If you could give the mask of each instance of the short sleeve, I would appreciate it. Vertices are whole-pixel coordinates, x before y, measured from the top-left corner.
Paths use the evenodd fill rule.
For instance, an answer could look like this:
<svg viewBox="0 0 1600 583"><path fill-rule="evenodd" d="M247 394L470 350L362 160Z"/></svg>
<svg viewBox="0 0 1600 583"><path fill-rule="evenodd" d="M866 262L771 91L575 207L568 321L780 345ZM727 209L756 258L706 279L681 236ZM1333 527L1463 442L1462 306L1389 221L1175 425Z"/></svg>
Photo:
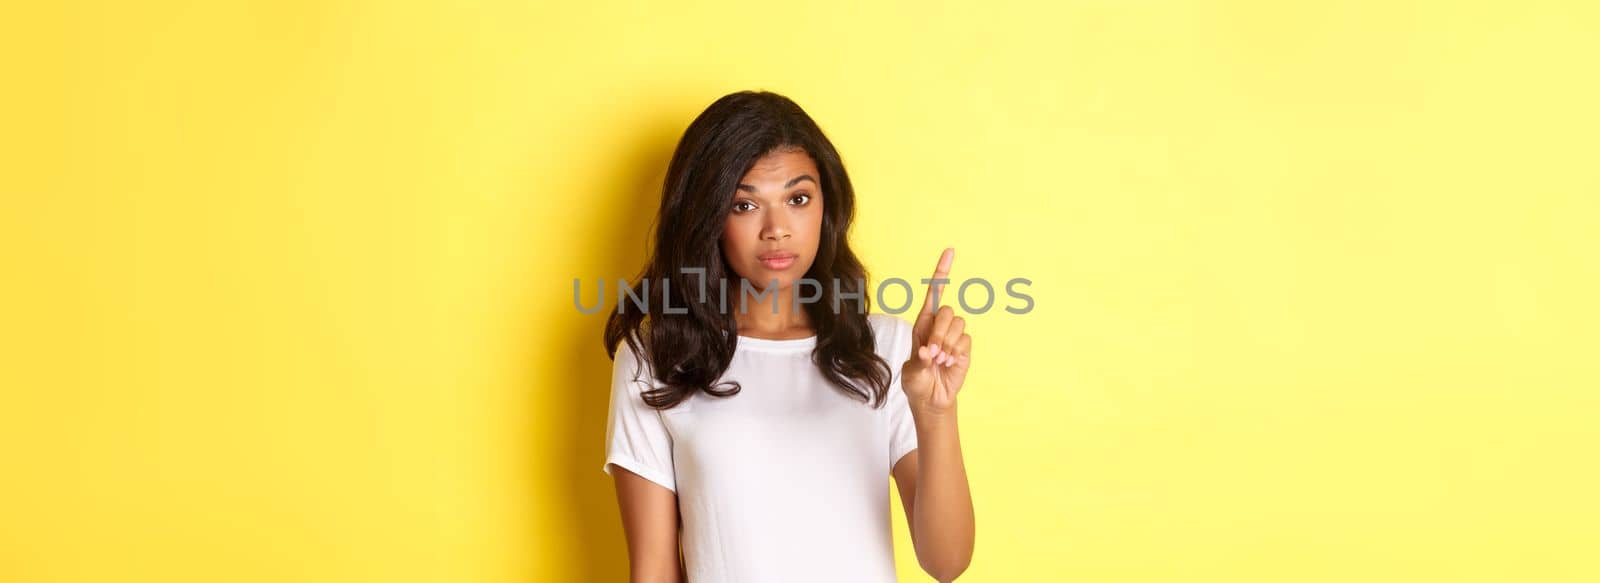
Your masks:
<svg viewBox="0 0 1600 583"><path fill-rule="evenodd" d="M889 413L890 423L890 450L891 470L906 455L917 449L918 445L914 421L910 410L909 403L897 379L891 388L890 398L886 401L886 407L890 409ZM894 374L898 377L898 371Z"/></svg>
<svg viewBox="0 0 1600 583"><path fill-rule="evenodd" d="M654 386L653 376L645 373L649 370L648 364L639 359L627 342L619 342L613 362L610 399L606 435L606 459L602 469L609 475L614 464L675 492L675 478L672 453L672 440L659 411L647 405L643 399L643 392Z"/></svg>
<svg viewBox="0 0 1600 583"><path fill-rule="evenodd" d="M912 351L911 324L897 316L878 316L887 324L878 328L878 332L886 334L886 357L892 372L892 379L885 405L886 415L888 420L890 465L891 469L906 455L918 448L916 429L908 400L901 385L901 367L911 356Z"/></svg>

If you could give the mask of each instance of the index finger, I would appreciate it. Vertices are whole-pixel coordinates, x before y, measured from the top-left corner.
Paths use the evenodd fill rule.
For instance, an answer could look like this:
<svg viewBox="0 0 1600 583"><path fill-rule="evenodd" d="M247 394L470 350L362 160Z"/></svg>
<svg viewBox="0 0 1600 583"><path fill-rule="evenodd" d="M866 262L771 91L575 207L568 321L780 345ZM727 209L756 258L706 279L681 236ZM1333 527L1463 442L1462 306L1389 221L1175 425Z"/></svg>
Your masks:
<svg viewBox="0 0 1600 583"><path fill-rule="evenodd" d="M945 249L941 255L931 280L923 280L929 284L923 308L919 314L919 319L933 316L938 310L940 303L939 298L945 285L949 282L948 276L953 263L954 247Z"/></svg>

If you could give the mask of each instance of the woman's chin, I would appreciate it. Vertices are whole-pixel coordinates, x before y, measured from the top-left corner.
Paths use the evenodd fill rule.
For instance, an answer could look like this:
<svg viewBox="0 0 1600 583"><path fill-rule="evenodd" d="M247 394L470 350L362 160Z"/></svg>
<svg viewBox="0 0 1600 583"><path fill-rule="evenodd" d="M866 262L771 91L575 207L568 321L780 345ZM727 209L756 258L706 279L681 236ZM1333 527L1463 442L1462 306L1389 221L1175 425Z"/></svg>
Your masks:
<svg viewBox="0 0 1600 583"><path fill-rule="evenodd" d="M753 277L748 276L744 278L754 293L767 293L773 290L787 294L802 278L799 273L792 273L788 270L774 270L758 269Z"/></svg>

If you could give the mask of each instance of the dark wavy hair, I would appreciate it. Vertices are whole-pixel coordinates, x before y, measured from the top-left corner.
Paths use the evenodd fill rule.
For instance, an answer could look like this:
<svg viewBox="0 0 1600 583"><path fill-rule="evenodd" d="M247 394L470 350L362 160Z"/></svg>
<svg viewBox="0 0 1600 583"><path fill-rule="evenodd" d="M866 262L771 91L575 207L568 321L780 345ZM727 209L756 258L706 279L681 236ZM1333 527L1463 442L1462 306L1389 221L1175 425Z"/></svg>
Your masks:
<svg viewBox="0 0 1600 583"><path fill-rule="evenodd" d="M604 344L612 359L622 340L649 362L660 385L644 393L645 402L656 409L670 409L697 391L724 398L740 392L738 381L718 382L731 363L739 339L732 309L720 309L721 301L705 301L718 295L719 285L727 285L729 300L740 297L740 279L725 259L720 240L739 180L766 154L794 149L805 151L818 167L824 210L817 258L804 276L818 281L823 289L820 301L804 304L818 339L810 357L829 382L848 395L878 408L884 403L893 372L887 362L876 354L874 336L867 318L870 294L864 289L867 272L847 243L854 212L854 191L838 152L816 123L792 99L766 91L741 91L718 98L690 124L676 146L664 181L652 255L629 289L633 297L647 297L652 310L627 309L621 296L605 327ZM686 306L686 313L666 314L663 306ZM705 280L696 272L684 273L682 268L704 268Z"/></svg>

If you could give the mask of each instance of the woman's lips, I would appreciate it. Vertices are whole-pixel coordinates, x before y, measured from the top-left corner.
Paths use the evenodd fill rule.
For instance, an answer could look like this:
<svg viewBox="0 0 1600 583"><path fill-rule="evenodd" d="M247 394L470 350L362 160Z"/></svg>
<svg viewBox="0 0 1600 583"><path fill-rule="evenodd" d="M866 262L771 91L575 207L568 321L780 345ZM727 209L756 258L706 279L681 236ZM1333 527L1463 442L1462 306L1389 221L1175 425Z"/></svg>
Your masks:
<svg viewBox="0 0 1600 583"><path fill-rule="evenodd" d="M791 254L776 254L759 257L762 264L771 270L783 270L788 268L794 264L796 256Z"/></svg>

